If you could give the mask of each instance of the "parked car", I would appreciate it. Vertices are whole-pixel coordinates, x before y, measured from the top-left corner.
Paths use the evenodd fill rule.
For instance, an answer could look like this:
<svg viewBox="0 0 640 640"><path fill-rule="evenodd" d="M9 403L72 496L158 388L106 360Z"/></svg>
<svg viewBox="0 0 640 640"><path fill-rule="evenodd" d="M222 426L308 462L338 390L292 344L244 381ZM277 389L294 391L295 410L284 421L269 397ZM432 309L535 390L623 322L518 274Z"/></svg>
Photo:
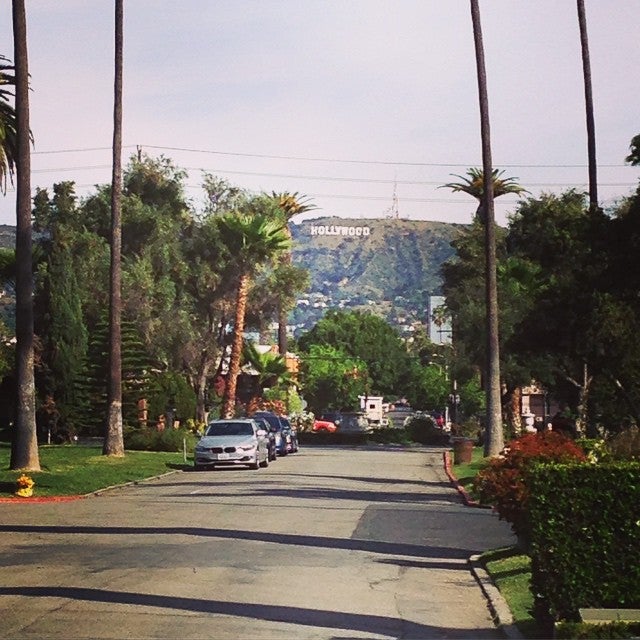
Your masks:
<svg viewBox="0 0 640 640"><path fill-rule="evenodd" d="M338 433L366 433L371 431L372 429L364 412L331 411L320 414L320 420L332 422L336 425Z"/></svg>
<svg viewBox="0 0 640 640"><path fill-rule="evenodd" d="M324 420L316 419L313 424L312 431L316 432L320 432L333 433L338 429L337 425L333 422L328 420Z"/></svg>
<svg viewBox="0 0 640 640"><path fill-rule="evenodd" d="M245 465L253 469L261 467L267 467L269 463L267 434L253 419L231 419L227 420L215 420L209 423L203 436L197 444L194 453L194 469L199 470L221 466Z"/></svg>
<svg viewBox="0 0 640 640"><path fill-rule="evenodd" d="M299 449L299 445L297 433L297 429L292 424L288 418L281 416L280 419L287 437L286 438L288 446L288 453L296 453Z"/></svg>
<svg viewBox="0 0 640 640"><path fill-rule="evenodd" d="M267 435L269 457L269 461L275 461L277 458L277 450L276 435L275 431L271 431L271 426L265 418L255 416L251 418L258 423L259 427L265 431Z"/></svg>
<svg viewBox="0 0 640 640"><path fill-rule="evenodd" d="M275 435L277 455L283 456L287 455L290 447L291 435L286 432L280 417L274 413L265 411L258 411L253 414L252 417L259 417L264 419L269 423L271 432Z"/></svg>

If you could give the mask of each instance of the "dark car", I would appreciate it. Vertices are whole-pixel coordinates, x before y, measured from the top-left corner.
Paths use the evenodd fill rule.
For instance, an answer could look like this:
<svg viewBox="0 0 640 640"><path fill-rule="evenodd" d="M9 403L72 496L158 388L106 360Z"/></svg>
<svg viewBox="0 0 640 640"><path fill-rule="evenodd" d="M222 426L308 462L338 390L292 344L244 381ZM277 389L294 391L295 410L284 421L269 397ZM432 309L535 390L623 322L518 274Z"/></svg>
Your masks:
<svg viewBox="0 0 640 640"><path fill-rule="evenodd" d="M277 452L276 433L272 429L270 424L265 418L257 416L253 416L252 418L267 434L268 444L268 448L269 460L273 461L277 459Z"/></svg>
<svg viewBox="0 0 640 640"><path fill-rule="evenodd" d="M286 456L290 448L291 436L287 431L280 417L274 413L265 411L257 411L250 417L255 418L262 418L267 421L270 426L269 432L274 434L275 438L277 455Z"/></svg>
<svg viewBox="0 0 640 640"><path fill-rule="evenodd" d="M284 426L285 433L288 435L287 440L288 448L288 452L295 453L299 451L299 446L296 427L291 424L288 418L280 416L280 419Z"/></svg>

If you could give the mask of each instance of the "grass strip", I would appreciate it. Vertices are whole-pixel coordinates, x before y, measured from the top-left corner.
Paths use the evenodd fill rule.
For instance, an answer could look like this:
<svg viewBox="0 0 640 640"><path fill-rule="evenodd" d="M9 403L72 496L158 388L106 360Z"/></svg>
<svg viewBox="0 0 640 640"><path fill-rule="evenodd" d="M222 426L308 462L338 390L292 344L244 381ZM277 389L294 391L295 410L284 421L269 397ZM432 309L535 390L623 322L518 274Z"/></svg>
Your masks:
<svg viewBox="0 0 640 640"><path fill-rule="evenodd" d="M487 464L487 460L484 456L484 452L483 447L473 447L472 458L471 463L465 463L452 465L451 469L454 476L471 497L477 500L477 495L474 494L473 487L473 481L478 472Z"/></svg>
<svg viewBox="0 0 640 640"><path fill-rule="evenodd" d="M531 570L531 560L529 556L522 553L517 547L506 547L486 552L480 556L480 560L507 603L512 613L516 625L525 637L533 639L542 637L538 634L536 622L531 614L533 603L533 595L530 590Z"/></svg>
<svg viewBox="0 0 640 640"><path fill-rule="evenodd" d="M90 447L75 445L40 445L39 452L41 471L27 473L35 482L33 497L65 496L85 494L109 487L160 475L174 469L182 469L186 467L182 453L135 451L127 451L123 458L104 456L100 447ZM16 487L16 480L22 472L9 470L10 460L10 444L0 443L0 497L6 498L14 494Z"/></svg>

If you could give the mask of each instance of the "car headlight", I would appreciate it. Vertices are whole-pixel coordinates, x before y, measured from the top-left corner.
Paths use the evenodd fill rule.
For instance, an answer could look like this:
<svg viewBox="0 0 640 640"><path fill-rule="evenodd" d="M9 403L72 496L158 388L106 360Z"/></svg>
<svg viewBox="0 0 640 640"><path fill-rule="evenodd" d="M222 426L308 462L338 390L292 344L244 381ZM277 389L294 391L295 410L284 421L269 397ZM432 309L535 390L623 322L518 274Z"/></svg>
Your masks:
<svg viewBox="0 0 640 640"><path fill-rule="evenodd" d="M241 450L244 451L252 451L256 449L256 445L254 444L249 444L245 445L242 445L237 448Z"/></svg>

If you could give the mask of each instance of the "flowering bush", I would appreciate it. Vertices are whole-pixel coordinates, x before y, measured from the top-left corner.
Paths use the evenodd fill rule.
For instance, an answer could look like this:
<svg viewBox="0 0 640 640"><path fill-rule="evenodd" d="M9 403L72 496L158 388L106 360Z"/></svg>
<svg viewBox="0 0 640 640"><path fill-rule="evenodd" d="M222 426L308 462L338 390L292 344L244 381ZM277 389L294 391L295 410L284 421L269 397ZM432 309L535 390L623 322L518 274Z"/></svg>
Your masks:
<svg viewBox="0 0 640 640"><path fill-rule="evenodd" d="M492 505L502 519L510 523L514 533L523 539L528 539L528 525L526 511L528 492L523 472L530 464L544 462L559 462L586 461L586 456L581 447L568 437L560 433L547 431L540 433L529 433L509 442L500 456L490 461L488 466L480 471L474 481L474 489L483 503Z"/></svg>
<svg viewBox="0 0 640 640"><path fill-rule="evenodd" d="M15 493L17 496L24 497L31 497L33 493L33 487L35 483L32 478L26 475L27 474L23 474L17 479L16 483L17 489Z"/></svg>

